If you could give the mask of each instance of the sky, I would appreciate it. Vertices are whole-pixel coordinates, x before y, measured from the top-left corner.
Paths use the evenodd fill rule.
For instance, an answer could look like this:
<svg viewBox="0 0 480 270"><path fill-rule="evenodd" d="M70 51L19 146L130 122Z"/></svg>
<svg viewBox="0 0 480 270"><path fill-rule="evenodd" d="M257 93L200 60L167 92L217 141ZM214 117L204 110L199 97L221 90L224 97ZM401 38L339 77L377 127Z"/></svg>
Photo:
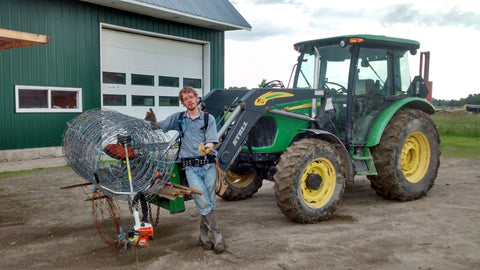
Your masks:
<svg viewBox="0 0 480 270"><path fill-rule="evenodd" d="M429 77L433 84L433 99L457 99L464 98L471 94L480 94L480 0L444 1L418 1L398 0L381 1L373 0L357 1L281 0L231 0L231 2L252 27L251 31L241 30L227 31L225 35L225 87L239 87L256 88L262 80L281 80L286 86L299 53L293 49L293 44L302 41L351 34L371 34L412 39L420 42L420 52L430 51L430 68ZM414 56L410 55L411 79L419 73L419 53Z"/></svg>

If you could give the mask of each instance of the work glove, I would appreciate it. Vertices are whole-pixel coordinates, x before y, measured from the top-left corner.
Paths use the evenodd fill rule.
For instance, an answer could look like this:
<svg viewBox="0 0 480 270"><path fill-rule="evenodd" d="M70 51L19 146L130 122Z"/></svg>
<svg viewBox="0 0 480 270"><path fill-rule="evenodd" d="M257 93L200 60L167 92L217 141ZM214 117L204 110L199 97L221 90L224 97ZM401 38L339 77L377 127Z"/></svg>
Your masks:
<svg viewBox="0 0 480 270"><path fill-rule="evenodd" d="M207 155L213 151L214 149L210 147L205 148L204 144L202 143L200 143L198 151L203 155Z"/></svg>
<svg viewBox="0 0 480 270"><path fill-rule="evenodd" d="M145 120L150 121L151 124L153 128L159 129L160 127L157 121L156 116L152 109L150 107L149 111L147 111L146 115Z"/></svg>

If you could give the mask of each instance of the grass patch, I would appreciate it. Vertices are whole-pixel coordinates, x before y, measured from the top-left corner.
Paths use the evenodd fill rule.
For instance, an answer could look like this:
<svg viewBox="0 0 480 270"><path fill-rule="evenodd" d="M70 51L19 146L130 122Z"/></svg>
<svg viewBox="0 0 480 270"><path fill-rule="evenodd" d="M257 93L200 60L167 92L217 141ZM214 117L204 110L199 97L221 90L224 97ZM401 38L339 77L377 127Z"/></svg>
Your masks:
<svg viewBox="0 0 480 270"><path fill-rule="evenodd" d="M48 170L52 171L53 170L62 170L70 167L69 165L65 165L65 166L54 167L46 168L39 168L27 170L18 171L14 171L0 172L0 179L6 178L19 176L37 173L43 171Z"/></svg>
<svg viewBox="0 0 480 270"><path fill-rule="evenodd" d="M431 116L437 126L440 136L456 136L461 137L480 138L480 114L473 114L462 111L460 112L438 112Z"/></svg>
<svg viewBox="0 0 480 270"><path fill-rule="evenodd" d="M480 114L473 114L462 111L458 112L438 112L431 116L437 127L440 137L441 142L440 147L442 152L442 156L446 157L461 158L467 158L480 159Z"/></svg>
<svg viewBox="0 0 480 270"><path fill-rule="evenodd" d="M445 157L462 158L469 158L480 159L480 139L476 138L466 137L451 136L445 135L440 135L441 142L440 147L442 152L441 155Z"/></svg>

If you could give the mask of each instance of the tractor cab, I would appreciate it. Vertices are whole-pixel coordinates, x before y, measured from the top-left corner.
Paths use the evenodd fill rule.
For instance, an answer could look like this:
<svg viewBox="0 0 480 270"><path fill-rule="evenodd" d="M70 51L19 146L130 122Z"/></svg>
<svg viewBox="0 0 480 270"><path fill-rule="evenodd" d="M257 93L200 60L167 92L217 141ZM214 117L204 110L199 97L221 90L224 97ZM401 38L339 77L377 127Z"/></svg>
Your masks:
<svg viewBox="0 0 480 270"><path fill-rule="evenodd" d="M345 139L345 144L365 145L368 141L370 132L383 111L390 107L392 103L406 97L425 97L428 91L412 88L408 58L409 54L415 55L420 45L417 41L381 36L366 35L358 35L354 36L344 36L301 42L294 45L295 49L300 52L292 88L309 89L326 89L332 98L336 114L336 135ZM422 78L416 78L415 83Z"/></svg>

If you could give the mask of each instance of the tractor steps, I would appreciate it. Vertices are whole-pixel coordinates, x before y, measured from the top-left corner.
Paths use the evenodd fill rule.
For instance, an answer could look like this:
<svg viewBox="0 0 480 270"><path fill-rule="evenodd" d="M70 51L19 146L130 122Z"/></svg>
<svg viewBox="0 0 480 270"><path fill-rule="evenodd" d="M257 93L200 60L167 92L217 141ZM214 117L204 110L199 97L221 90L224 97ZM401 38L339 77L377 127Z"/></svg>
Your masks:
<svg viewBox="0 0 480 270"><path fill-rule="evenodd" d="M365 147L360 148L362 149L357 149L356 154L352 155L352 159L355 167L356 173L356 175L377 175L377 172L369 149Z"/></svg>

